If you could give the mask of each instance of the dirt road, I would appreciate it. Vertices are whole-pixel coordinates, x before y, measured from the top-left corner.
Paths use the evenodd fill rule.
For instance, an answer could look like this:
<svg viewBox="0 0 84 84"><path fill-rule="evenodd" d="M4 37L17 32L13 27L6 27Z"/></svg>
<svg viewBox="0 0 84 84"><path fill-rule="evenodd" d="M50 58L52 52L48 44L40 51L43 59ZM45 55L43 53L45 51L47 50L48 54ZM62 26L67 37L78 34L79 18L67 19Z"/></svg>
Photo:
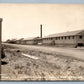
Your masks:
<svg viewBox="0 0 84 84"><path fill-rule="evenodd" d="M51 47L45 46L47 47L43 46L36 46L32 45L34 46L30 45L23 45L9 44L5 44L8 45L12 45L14 47L19 47L17 48L24 49L22 48L27 49L34 50L43 52L47 52L50 53L48 52L55 54L53 53L59 54L59 53L65 56L68 56L73 57L80 60L84 60L84 48L65 48L55 47Z"/></svg>
<svg viewBox="0 0 84 84"><path fill-rule="evenodd" d="M52 81L61 80L84 80L84 56L83 58L84 51L83 53L84 49L82 48L60 48L44 46L40 46L26 45L7 44L3 44L5 49L4 51L5 51L6 58L5 58L2 60L8 63L6 65L2 65L2 74L5 74L6 75L4 78L4 75L2 76L2 80L28 80L26 81L31 80L42 80L40 81L44 80L44 81L48 80Z"/></svg>

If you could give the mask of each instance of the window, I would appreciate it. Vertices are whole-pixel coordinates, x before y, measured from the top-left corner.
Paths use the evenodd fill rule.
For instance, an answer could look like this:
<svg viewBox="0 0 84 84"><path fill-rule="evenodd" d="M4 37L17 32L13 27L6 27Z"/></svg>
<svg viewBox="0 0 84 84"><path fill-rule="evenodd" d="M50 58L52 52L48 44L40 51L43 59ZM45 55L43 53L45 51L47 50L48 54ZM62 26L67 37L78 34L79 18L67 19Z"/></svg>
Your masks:
<svg viewBox="0 0 84 84"><path fill-rule="evenodd" d="M79 39L82 39L82 36L79 36Z"/></svg>
<svg viewBox="0 0 84 84"><path fill-rule="evenodd" d="M63 37L60 38L63 40Z"/></svg>
<svg viewBox="0 0 84 84"><path fill-rule="evenodd" d="M49 39L52 40L52 38Z"/></svg>
<svg viewBox="0 0 84 84"><path fill-rule="evenodd" d="M67 38L70 39L70 36Z"/></svg>
<svg viewBox="0 0 84 84"><path fill-rule="evenodd" d="M59 39L60 41L60 36Z"/></svg>
<svg viewBox="0 0 84 84"><path fill-rule="evenodd" d="M66 40L66 35L65 38Z"/></svg>

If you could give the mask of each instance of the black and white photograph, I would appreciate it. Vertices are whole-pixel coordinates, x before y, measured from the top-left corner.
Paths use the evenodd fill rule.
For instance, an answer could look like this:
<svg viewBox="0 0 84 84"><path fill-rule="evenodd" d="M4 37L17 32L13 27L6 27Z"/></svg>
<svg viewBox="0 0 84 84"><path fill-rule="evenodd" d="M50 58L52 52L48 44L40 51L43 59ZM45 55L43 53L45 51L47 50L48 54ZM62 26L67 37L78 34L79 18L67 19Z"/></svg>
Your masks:
<svg viewBox="0 0 84 84"><path fill-rule="evenodd" d="M0 58L1 63L0 70L1 75L0 76L1 81L84 81L84 4L41 4L43 3L37 4L18 4L12 3L14 4L0 4L0 29L1 35L0 40L1 40L0 44L1 50L0 48L1 56L1 60Z"/></svg>

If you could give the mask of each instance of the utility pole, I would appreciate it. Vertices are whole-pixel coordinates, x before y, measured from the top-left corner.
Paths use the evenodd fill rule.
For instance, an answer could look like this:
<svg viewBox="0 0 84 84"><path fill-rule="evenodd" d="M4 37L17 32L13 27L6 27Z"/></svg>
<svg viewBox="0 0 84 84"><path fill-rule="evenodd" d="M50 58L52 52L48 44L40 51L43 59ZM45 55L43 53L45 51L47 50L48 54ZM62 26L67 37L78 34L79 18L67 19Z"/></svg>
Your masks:
<svg viewBox="0 0 84 84"><path fill-rule="evenodd" d="M1 52L2 44L1 46L2 40L2 18L0 18L0 81L1 79Z"/></svg>

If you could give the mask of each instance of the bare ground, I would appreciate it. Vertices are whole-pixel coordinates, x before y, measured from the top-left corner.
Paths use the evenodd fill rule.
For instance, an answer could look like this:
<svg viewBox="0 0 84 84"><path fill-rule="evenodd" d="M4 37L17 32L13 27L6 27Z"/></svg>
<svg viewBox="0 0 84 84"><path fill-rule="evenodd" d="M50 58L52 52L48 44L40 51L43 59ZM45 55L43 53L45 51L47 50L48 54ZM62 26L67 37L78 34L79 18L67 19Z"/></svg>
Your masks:
<svg viewBox="0 0 84 84"><path fill-rule="evenodd" d="M41 81L39 80L44 81L50 80L48 81L64 80L84 80L84 61L81 59L77 58L73 56L73 58L71 55L71 57L63 53L63 54L59 52L54 52L51 50L52 51L48 50L50 51L47 50L50 48L46 47L48 49L46 50L43 49L43 50L39 47L38 49L34 47L34 49L32 46L28 47L25 48L24 45L20 46L16 45L4 44L5 52L6 57L2 60L8 63L4 65L2 65L2 80L20 80L24 81L35 80ZM22 53L32 56L38 57L38 59L33 59L29 57L27 57L23 55L22 54ZM81 50L75 49L76 52L80 52L81 54ZM74 51L73 48L72 50ZM71 49L70 50L71 52Z"/></svg>

